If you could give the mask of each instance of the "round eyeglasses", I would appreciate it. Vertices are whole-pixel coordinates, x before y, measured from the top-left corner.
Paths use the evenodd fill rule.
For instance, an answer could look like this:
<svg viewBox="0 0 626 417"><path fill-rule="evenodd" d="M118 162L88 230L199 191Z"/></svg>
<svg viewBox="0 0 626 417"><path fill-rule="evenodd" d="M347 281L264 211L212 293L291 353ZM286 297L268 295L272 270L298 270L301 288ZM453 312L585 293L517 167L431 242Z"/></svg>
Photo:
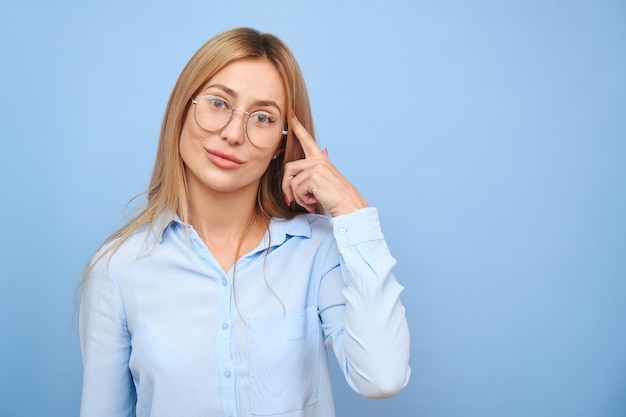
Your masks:
<svg viewBox="0 0 626 417"><path fill-rule="evenodd" d="M251 113L234 108L231 104L221 97L210 95L206 95L190 99L194 105L194 117L197 124L204 130L210 132L218 132L225 128L232 119L236 111L243 113L248 116L245 120L244 125L244 130L249 141L255 146L259 148L269 148L275 146L288 132L283 126L280 117L266 111L256 111Z"/></svg>

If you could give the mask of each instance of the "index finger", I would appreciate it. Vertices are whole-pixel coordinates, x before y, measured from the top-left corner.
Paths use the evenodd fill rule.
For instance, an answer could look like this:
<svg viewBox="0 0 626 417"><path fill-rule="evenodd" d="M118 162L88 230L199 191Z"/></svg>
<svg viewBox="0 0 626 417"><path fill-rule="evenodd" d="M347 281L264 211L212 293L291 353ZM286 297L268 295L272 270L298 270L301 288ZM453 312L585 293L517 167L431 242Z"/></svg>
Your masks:
<svg viewBox="0 0 626 417"><path fill-rule="evenodd" d="M298 140L302 147L305 154L305 158L309 158L322 155L323 153L313 138L309 133L299 121L295 115L295 113L292 113L291 121L292 125L292 129L294 134Z"/></svg>

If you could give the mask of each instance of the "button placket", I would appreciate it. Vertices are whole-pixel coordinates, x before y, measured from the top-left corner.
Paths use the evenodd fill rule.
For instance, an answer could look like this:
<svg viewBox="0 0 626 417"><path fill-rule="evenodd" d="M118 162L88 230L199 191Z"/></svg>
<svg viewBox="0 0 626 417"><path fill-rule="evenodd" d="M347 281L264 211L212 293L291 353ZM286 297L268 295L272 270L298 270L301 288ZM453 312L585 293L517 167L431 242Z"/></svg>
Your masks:
<svg viewBox="0 0 626 417"><path fill-rule="evenodd" d="M232 290L227 276L223 272L221 279L217 278L218 286L218 311L217 322L216 347L218 359L218 367L220 374L220 393L222 398L228 398L233 399L222 404L224 414L226 415L236 409L235 398L236 398L235 385L235 378L233 378L234 360L233 355L231 318L230 313L232 302Z"/></svg>
<svg viewBox="0 0 626 417"><path fill-rule="evenodd" d="M235 361L233 353L232 328L231 308L233 303L232 294L228 277L210 254L208 249L193 230L191 229L192 234L191 245L201 261L210 269L207 274L216 284L216 315L213 324L214 328L217 365L217 370L219 377L219 394L222 406L222 415L233 416L237 414L235 379L234 377ZM212 395L214 393L206 393Z"/></svg>

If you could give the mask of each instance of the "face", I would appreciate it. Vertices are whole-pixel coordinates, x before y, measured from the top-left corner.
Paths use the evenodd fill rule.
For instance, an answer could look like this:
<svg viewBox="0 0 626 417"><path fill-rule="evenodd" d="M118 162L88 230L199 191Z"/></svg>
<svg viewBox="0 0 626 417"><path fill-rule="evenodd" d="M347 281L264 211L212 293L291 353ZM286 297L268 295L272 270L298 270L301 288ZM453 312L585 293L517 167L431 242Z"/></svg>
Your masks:
<svg viewBox="0 0 626 417"><path fill-rule="evenodd" d="M221 106L222 100L240 111L235 111L233 117L223 129L211 133L199 126L194 115L194 103L189 108L182 130L180 142L180 151L185 167L185 173L190 193L205 192L232 193L249 193L255 196L261 177L276 154L280 152L281 141L267 149L256 147L247 139L243 124L249 119L246 113L267 112L280 117L280 122L283 126L286 119L286 95L281 76L272 63L265 59L247 59L232 62L221 70L206 83L194 99L203 96L213 96Z"/></svg>

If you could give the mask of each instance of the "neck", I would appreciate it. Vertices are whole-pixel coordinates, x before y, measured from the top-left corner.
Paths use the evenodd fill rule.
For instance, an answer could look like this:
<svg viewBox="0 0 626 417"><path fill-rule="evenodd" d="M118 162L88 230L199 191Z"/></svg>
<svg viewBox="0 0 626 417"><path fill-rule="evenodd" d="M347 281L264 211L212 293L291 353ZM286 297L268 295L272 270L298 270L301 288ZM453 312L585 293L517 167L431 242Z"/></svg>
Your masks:
<svg viewBox="0 0 626 417"><path fill-rule="evenodd" d="M217 234L222 235L226 235L230 234L240 237L248 222L256 210L256 194L253 196L244 195L241 193L234 194L218 193L205 193L201 195L197 193L189 193L190 224L200 233L204 231L209 232L213 235Z"/></svg>
<svg viewBox="0 0 626 417"><path fill-rule="evenodd" d="M222 193L204 189L200 190L189 188L189 219L190 223L224 269L228 270L239 257L256 247L267 229L267 220L256 214L257 195L255 189L239 191L235 193Z"/></svg>

